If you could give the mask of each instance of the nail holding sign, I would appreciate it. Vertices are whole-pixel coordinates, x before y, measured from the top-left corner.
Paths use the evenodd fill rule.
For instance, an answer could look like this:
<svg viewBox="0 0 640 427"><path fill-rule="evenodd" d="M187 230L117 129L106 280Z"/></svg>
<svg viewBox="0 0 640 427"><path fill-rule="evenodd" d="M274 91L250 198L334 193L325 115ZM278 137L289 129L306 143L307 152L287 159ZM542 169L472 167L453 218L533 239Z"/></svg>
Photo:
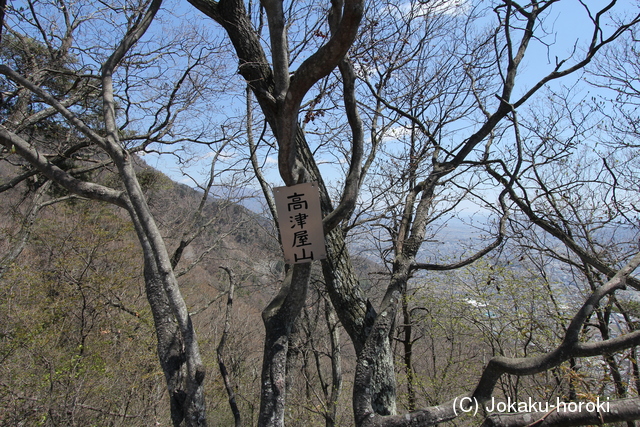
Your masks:
<svg viewBox="0 0 640 427"><path fill-rule="evenodd" d="M303 263L326 258L325 240L323 230L318 187L316 183L304 183L293 186L274 188L274 195L278 217L279 228L281 237L285 260L289 264Z"/></svg>

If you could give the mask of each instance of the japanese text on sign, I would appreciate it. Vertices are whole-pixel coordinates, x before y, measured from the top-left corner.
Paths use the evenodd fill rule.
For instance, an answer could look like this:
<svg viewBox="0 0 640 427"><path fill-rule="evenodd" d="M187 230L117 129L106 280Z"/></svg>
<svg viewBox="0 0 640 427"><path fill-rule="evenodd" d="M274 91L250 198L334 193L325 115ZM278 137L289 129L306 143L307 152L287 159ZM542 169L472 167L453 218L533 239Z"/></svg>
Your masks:
<svg viewBox="0 0 640 427"><path fill-rule="evenodd" d="M280 232L285 259L286 263L302 263L325 258L326 255L318 188L316 183L305 183L289 187L280 187L274 188L274 192Z"/></svg>

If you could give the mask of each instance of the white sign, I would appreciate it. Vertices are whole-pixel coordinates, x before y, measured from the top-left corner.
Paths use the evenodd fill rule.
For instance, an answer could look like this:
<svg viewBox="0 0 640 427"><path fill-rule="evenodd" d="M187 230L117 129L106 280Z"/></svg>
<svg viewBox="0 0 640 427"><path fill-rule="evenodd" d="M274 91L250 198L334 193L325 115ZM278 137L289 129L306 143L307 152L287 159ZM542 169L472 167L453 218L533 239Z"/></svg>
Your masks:
<svg viewBox="0 0 640 427"><path fill-rule="evenodd" d="M285 260L288 264L304 263L326 258L325 240L323 230L318 187L316 183L304 183L293 186L274 188L274 195L278 217L278 222Z"/></svg>

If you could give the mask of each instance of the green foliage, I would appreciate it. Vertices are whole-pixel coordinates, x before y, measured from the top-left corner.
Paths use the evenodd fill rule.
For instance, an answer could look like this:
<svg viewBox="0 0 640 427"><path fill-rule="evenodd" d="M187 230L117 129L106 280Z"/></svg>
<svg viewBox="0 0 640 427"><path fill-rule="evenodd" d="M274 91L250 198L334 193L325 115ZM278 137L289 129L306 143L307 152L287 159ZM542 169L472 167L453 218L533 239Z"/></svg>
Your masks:
<svg viewBox="0 0 640 427"><path fill-rule="evenodd" d="M55 95L66 94L75 82L70 72L77 62L74 58L49 49L39 41L27 36L23 37L15 37L8 31L2 38L0 45L0 60L22 75L36 82ZM0 81L0 89L3 93L15 95L17 88L13 83L3 77ZM0 104L1 111L6 114L13 110L18 97L10 96ZM34 103L30 105L33 111L43 108L42 104Z"/></svg>
<svg viewBox="0 0 640 427"><path fill-rule="evenodd" d="M139 183L141 187L145 192L166 190L172 188L175 184L165 174L152 168L144 168L136 173L137 178Z"/></svg>
<svg viewBox="0 0 640 427"><path fill-rule="evenodd" d="M131 226L113 210L105 206L80 202L73 204L59 205L37 224L32 245L0 282L0 310L4 317L0 331L0 426L29 425L51 426L56 425L149 425L149 421L167 409L160 406L165 402L159 395L163 389L163 376L157 364L152 320L144 297L139 252L133 242Z"/></svg>
<svg viewBox="0 0 640 427"><path fill-rule="evenodd" d="M498 265L489 260L478 262L453 274L432 274L429 281L420 283L408 296L408 307L411 314L412 336L412 359L413 379L407 376L402 345L397 347L398 363L402 367L400 378L400 405L406 405L408 380L412 381L413 388L421 400L418 405L440 405L445 397L462 394L469 388L469 378L482 371L488 360L495 356L522 357L539 355L554 348L562 335L564 315L559 303L559 292L523 264ZM513 382L506 376L500 385L502 392L514 398L522 394L543 400L568 387L570 375L575 375L574 371L560 369L555 376L526 377ZM404 340L404 329L398 327L398 341Z"/></svg>

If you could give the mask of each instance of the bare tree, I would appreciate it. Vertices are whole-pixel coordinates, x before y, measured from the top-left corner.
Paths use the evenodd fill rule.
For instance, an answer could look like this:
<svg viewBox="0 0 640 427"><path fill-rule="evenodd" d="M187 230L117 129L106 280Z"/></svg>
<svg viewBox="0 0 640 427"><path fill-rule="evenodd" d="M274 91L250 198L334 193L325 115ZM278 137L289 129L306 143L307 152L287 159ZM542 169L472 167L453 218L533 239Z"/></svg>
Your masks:
<svg viewBox="0 0 640 427"><path fill-rule="evenodd" d="M348 60L339 63L343 89L343 106L352 134L344 189L338 198L342 200L352 187L357 190L376 157L381 141L396 124L406 130L406 151L394 159L407 162L406 169L391 171L404 179L397 188L391 183L371 199L380 200L392 190L400 194L394 205L398 216L387 226L393 242L389 284L382 302L375 310L358 284L341 233L327 229L328 256L323 265L327 289L340 320L353 341L358 357L353 399L356 425L427 425L456 417L451 403L415 411L407 415L396 415L394 370L390 341L397 309L410 279L416 271L456 269L479 259L502 243L512 184L520 175L519 165L514 176L500 181L505 186L495 204L501 219L492 242L450 264L418 261L418 254L427 236L427 226L441 213L461 199L471 197L483 204L485 196L462 183L477 174L485 174L482 182L487 183L495 174L485 172L501 155L497 147L505 131L516 122L516 111L550 83L581 71L603 47L613 42L638 22L638 15L604 33L604 20L616 2L594 11L582 5L593 34L582 52L574 51L550 66L550 71L529 84L519 83L521 66L533 43L546 43L545 22L557 2L536 2L525 6L505 0L492 6L496 25L476 35L470 29L476 12L480 17L484 11L474 9L451 20L448 28L434 25L451 11L447 2L430 7L422 4L396 5L390 2L371 8L363 23L362 42L356 50L360 68L353 68ZM252 88L278 142L280 175L287 185L297 182L301 170L293 165L303 165L309 178L320 182L327 226L350 217L353 205L331 209L330 199L314 158L297 118L301 96L295 84L307 79L308 66L317 55L313 52L290 77L289 66L291 51L300 57L296 46L307 46L308 39L302 38L299 45L289 44L286 28L293 28L286 18L296 16L280 2L263 4L269 28L271 60L265 54L256 29L243 5L232 2L210 2L192 1L194 5L221 25L227 32L240 61L240 72ZM372 114L371 129L384 118L386 122L371 139L368 160L358 145L363 143L363 124L357 114L355 100L361 93L354 88L356 69L378 73L375 82L362 75L373 101L364 104ZM473 395L482 402L491 396L496 380L509 371L496 368L499 362L492 361ZM427 43L435 27L458 35L458 40L452 37L449 45ZM318 88L318 95L309 105L304 121L321 117L323 92ZM328 26L327 41L318 51L324 53L344 27L332 28L331 19L337 9L334 4ZM441 86L441 92L416 91L406 94L401 89L429 82ZM288 290L266 312L266 320L275 319L273 308L291 294ZM436 56L449 47L437 67L429 68L430 55ZM460 188L459 195L449 200L440 188ZM538 365L541 371L578 354L568 354L549 364ZM295 103L291 109L282 93L290 93ZM304 93L318 80L309 79ZM404 80L397 77L406 69L410 70ZM462 127L474 129L463 137ZM339 25L354 24L343 18ZM612 278L617 269L607 268ZM410 63L422 64L413 68L406 67ZM513 370L520 376L529 372ZM597 290L592 298L602 298ZM300 276L301 284L308 276ZM389 155L384 161L395 160ZM323 76L331 70L316 74Z"/></svg>
<svg viewBox="0 0 640 427"><path fill-rule="evenodd" d="M287 34L288 27L282 2L278 1L263 3L270 35L271 62L267 58L243 2L232 1L218 2L191 1L193 5L220 24L226 30L240 60L240 72L251 87L278 142L278 165L281 177L287 185L319 180L320 176L304 139L304 135L299 125L298 115L303 98L316 82L327 75L340 63L356 36L363 9L362 2L356 1L337 2L331 6L330 18L334 31L325 44L303 61L292 76L290 70L290 51ZM266 426L279 426L284 424L286 389L286 379L287 353L291 331L305 301L310 275L310 264L297 264L289 268L278 295L263 312L266 334L263 362L261 406L259 424ZM355 203L359 159L355 158L352 184L345 187L343 200L339 208L325 218L326 230L331 231ZM326 191L324 191L323 210L330 212ZM353 147L361 146L361 141L356 139Z"/></svg>
<svg viewBox="0 0 640 427"><path fill-rule="evenodd" d="M235 0L189 0L192 5L223 27L239 62L238 70L255 97L275 139L280 177L286 185L315 181L320 188L327 252L322 267L326 291L337 317L352 341L356 356L352 403L356 426L429 426L456 418L469 402L485 405L504 376L524 377L544 372L582 357L603 356L636 346L640 337L636 329L614 337L607 324L611 311L595 309L599 306L613 307L613 295L627 284L636 287L637 247L618 252L601 241L595 230L612 222L589 222L591 211L565 193L576 190L590 197L590 185L619 197L615 218L633 213L636 195L629 184L621 191L616 170L605 158L598 173L583 187L584 174L553 182L565 158L575 159L572 144L554 124L553 111L523 119L525 107L544 95L544 89L579 75L602 50L640 23L637 12L619 21L610 18L618 6L615 0L599 7L579 3L590 34L586 42L548 63L545 71L533 78L522 71L528 57L535 61L533 46L553 52L553 19L558 0L536 1L524 5L508 0L493 2L486 7L447 2L386 2L368 5L356 0L304 4L265 0L257 11L254 3ZM76 72L54 67L69 51L72 37L57 37L67 43L38 49L13 23L5 25L32 59L24 70L0 64L7 83L10 115L0 128L5 159L20 158L49 179L82 197L112 203L128 211L143 249L148 298L154 314L161 362L170 392L174 425L206 425L202 388L204 372L191 320L178 288L174 270L180 252L172 262L138 182L131 154L175 135L175 105L187 107L193 101L180 90L206 55L192 54L190 64L171 87L167 105L145 108L151 123L143 133L143 119L131 136L124 131L137 118L128 94L135 80L125 73L121 99L113 81L126 66L161 4L155 0L145 9L117 9L127 23L125 36L99 54L85 51L100 68L100 73ZM396 321L402 306L407 328L411 323L407 290L417 274L430 292L438 292L428 279L431 271L452 271L472 264L503 244L508 231L525 235L534 227L562 246L551 251L554 259L581 271L590 283L584 300L550 349L521 357L497 356L489 361L473 391L421 409L412 401L410 413L398 414L393 343ZM259 426L284 426L287 401L287 370L294 331L307 299L312 264L288 265L278 294L263 311L265 334L261 383ZM425 243L437 236L437 223L468 201L493 215L494 225L485 227L490 236L475 244L464 245L454 259L424 256ZM346 242L347 235L361 230L377 232L387 277L380 301L360 282ZM89 146L117 169L123 187L115 188L81 179L62 161ZM33 125L57 114L79 138L58 148L36 142ZM321 154L329 152L344 162L339 188L332 191L320 166ZM544 421L569 424L595 422L595 410L579 414L561 413L544 416ZM625 420L640 417L636 400L614 402ZM528 418L492 416L486 421L495 425L526 425ZM74 21L66 6L58 7L70 35L82 21ZM92 108L80 102L91 94L102 102L97 114L81 115ZM22 12L37 33L47 34L32 9ZM602 340L582 334L596 317ZM49 68L72 78L60 85L51 84ZM259 172L255 139L248 131L250 157ZM411 356L412 331L404 329L405 356ZM35 53L51 59L48 68L34 67ZM6 184L7 188L34 174L30 170ZM550 251L544 244L531 245L531 251ZM619 420L621 416L610 413L599 420ZM608 359L611 372L618 370L616 359ZM88 123L88 118L100 122L100 132ZM625 395L620 381L615 380L619 397ZM322 125L334 137L334 141L322 135ZM181 240L186 245L193 237L186 233ZM264 192L269 186L258 173ZM268 34L261 34L265 20Z"/></svg>
<svg viewBox="0 0 640 427"><path fill-rule="evenodd" d="M191 96L189 85L197 81L197 72L208 56L205 50L192 50L176 80L161 88L163 93L148 91L149 99L136 98L137 89L145 79L153 80L144 64L135 62L148 54L152 58L155 50L145 35L161 7L161 0L142 4L107 7L97 6L88 14L84 5L62 2L47 6L29 2L29 8L10 8L5 16L3 43L13 43L12 52L22 56L18 62L9 57L0 67L3 78L3 109L10 112L0 126L0 139L4 149L3 160L22 165L26 169L3 188L9 188L37 173L73 194L88 199L110 203L126 210L136 231L144 256L144 270L147 298L152 310L158 344L157 351L169 391L173 425L206 425L206 416L203 383L205 372L192 322L185 302L181 295L171 259L137 177L134 153L161 141L176 143L170 139L179 128L179 117L187 107L197 102L197 97ZM111 165L115 168L120 181L114 188L97 181L86 180L81 173ZM110 37L83 30L91 25L104 25ZM59 133L39 129L37 125L48 122ZM171 50L161 44L158 51L170 54ZM93 36L100 38L101 44L94 44ZM138 122L148 126L145 131ZM175 264L179 258L179 253L173 259Z"/></svg>

